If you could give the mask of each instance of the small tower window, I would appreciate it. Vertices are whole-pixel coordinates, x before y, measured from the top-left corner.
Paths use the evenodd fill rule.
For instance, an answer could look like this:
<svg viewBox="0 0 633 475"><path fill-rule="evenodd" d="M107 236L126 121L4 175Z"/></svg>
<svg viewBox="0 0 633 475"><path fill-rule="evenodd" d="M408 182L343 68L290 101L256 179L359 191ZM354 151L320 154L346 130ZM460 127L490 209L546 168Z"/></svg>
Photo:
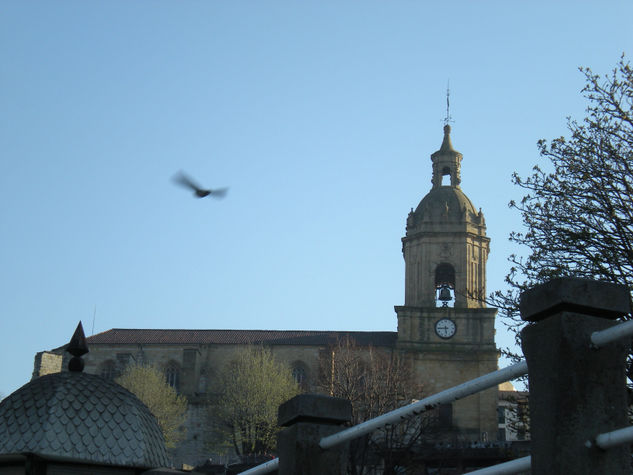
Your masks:
<svg viewBox="0 0 633 475"><path fill-rule="evenodd" d="M449 167L445 167L442 169L441 186L450 186L451 184L450 168Z"/></svg>

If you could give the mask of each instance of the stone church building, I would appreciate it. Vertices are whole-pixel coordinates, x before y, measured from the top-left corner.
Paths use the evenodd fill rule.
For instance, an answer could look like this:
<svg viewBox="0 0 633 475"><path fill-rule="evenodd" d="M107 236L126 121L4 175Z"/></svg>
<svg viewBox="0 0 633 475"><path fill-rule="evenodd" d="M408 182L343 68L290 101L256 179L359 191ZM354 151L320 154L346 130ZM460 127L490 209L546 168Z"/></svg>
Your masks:
<svg viewBox="0 0 633 475"><path fill-rule="evenodd" d="M486 295L486 267L489 245L484 218L461 189L460 167L462 156L451 144L450 126L446 124L441 148L431 155L432 169L432 188L408 216L402 246L405 263L405 305L396 306L397 332L326 331L212 330L113 329L87 338L90 352L85 359L85 372L112 379L130 362L151 363L163 368L168 382L189 399L188 437L175 454L176 462L195 463L208 454L206 401L214 380L240 345L257 344L270 348L277 359L285 362L291 367L294 377L308 391L315 391L321 354L342 339L350 339L358 348L373 348L388 352L403 352L413 359L415 371L427 396L497 369L498 352L494 340L495 309L488 308L480 297ZM464 441L496 440L498 391L491 389L456 402L450 407L452 426ZM62 370L61 350L37 353L35 360L34 377Z"/></svg>

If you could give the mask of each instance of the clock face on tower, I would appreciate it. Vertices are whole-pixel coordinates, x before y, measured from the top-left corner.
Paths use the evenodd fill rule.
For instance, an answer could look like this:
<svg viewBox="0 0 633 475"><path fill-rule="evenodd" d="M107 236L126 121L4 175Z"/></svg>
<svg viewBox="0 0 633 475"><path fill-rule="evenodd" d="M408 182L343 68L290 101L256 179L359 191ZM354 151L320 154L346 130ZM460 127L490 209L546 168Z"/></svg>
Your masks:
<svg viewBox="0 0 633 475"><path fill-rule="evenodd" d="M455 322L450 319L446 318L442 318L436 322L435 327L436 334L441 338L448 339L454 336L456 332L456 326Z"/></svg>

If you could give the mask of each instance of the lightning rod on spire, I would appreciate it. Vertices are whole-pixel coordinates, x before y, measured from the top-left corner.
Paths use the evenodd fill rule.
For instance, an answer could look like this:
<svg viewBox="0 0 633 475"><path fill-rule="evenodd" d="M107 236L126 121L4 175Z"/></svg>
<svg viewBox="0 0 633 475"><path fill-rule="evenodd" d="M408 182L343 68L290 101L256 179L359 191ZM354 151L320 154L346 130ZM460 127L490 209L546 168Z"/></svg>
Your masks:
<svg viewBox="0 0 633 475"><path fill-rule="evenodd" d="M451 122L454 122L451 116L450 115L450 99L449 101L450 95L450 81L451 80L447 81L446 102L446 116L444 120L444 124L447 125Z"/></svg>

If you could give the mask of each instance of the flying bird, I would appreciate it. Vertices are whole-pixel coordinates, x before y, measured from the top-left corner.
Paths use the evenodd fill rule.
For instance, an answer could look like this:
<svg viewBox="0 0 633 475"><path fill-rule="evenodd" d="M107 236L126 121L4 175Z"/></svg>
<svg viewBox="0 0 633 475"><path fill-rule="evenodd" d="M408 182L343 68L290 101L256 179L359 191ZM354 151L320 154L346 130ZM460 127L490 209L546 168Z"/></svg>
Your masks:
<svg viewBox="0 0 633 475"><path fill-rule="evenodd" d="M196 197L201 198L208 196L211 196L217 198L223 198L226 194L229 188L210 189L206 189L202 188L198 185L186 175L182 172L178 172L173 178L174 182L180 185L184 186L193 190Z"/></svg>

